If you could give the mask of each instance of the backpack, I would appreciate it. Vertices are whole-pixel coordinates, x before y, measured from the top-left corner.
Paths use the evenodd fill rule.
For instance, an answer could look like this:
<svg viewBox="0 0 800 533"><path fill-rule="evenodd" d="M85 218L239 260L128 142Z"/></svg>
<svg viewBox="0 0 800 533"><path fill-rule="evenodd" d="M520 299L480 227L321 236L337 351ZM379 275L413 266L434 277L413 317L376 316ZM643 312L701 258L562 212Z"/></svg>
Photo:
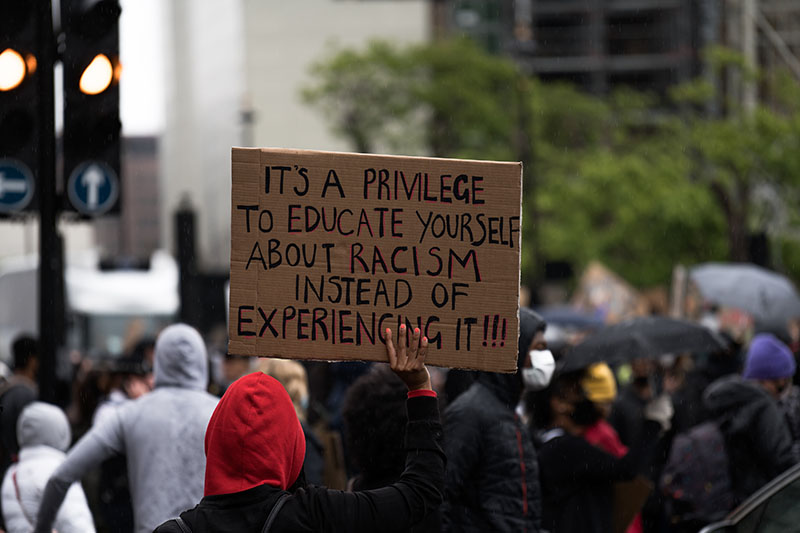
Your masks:
<svg viewBox="0 0 800 533"><path fill-rule="evenodd" d="M707 421L679 434L674 438L669 457L662 473L660 485L662 491L671 502L673 522L697 521L702 522L713 522L725 516L734 506L734 496L730 472L729 456L726 447L724 435L715 421Z"/></svg>

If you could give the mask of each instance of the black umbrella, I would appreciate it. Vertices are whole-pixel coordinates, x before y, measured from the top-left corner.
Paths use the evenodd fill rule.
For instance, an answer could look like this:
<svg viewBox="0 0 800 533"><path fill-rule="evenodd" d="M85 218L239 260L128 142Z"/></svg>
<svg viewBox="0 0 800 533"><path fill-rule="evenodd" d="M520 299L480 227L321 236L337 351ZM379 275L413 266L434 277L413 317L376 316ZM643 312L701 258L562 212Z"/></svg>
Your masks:
<svg viewBox="0 0 800 533"><path fill-rule="evenodd" d="M642 357L657 357L666 353L715 351L726 347L722 338L705 326L689 321L657 316L636 318L600 329L567 352L560 365L560 372L579 370L597 362L616 364Z"/></svg>

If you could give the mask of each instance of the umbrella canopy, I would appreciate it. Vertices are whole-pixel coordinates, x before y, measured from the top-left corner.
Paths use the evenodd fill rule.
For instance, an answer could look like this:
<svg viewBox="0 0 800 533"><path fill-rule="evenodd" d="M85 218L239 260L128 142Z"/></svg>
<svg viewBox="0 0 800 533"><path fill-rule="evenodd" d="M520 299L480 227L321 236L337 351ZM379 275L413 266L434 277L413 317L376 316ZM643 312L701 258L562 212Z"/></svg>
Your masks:
<svg viewBox="0 0 800 533"><path fill-rule="evenodd" d="M664 354L691 351L715 351L725 348L725 342L709 328L693 322L658 316L650 316L636 318L600 329L568 352L560 365L560 372L568 372L585 368L594 363L601 362L616 364L642 357L657 357Z"/></svg>
<svg viewBox="0 0 800 533"><path fill-rule="evenodd" d="M793 284L785 277L772 271L750 264L709 263L693 268L690 272L690 277L705 300L721 305L741 309L752 315L755 321L762 324L784 324L789 318L800 317L800 298Z"/></svg>
<svg viewBox="0 0 800 533"><path fill-rule="evenodd" d="M555 325L567 328L588 329L596 329L604 325L604 321L595 313L589 313L572 306L560 305L537 308L536 310L545 320L550 325Z"/></svg>

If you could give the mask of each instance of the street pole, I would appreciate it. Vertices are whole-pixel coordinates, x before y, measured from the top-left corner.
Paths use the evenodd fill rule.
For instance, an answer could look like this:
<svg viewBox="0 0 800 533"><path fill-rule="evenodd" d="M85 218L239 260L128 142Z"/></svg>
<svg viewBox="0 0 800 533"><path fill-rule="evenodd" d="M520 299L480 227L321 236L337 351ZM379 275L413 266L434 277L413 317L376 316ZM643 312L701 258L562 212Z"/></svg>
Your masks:
<svg viewBox="0 0 800 533"><path fill-rule="evenodd" d="M40 174L37 178L40 217L39 236L39 323L40 345L38 380L40 400L52 403L56 401L56 366L63 320L63 286L61 282L63 275L62 248L57 228L58 210L55 182L55 117L54 84L55 43L52 19L52 6L50 1L40 1L35 3L37 10L38 33L42 43L38 67L38 87L41 110L40 116L39 161Z"/></svg>

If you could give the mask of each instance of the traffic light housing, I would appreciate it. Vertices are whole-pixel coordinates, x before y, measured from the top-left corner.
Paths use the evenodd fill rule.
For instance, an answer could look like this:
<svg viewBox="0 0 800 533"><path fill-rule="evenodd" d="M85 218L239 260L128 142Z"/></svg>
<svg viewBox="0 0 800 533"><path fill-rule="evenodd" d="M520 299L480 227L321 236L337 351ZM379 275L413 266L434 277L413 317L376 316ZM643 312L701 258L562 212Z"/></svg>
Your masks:
<svg viewBox="0 0 800 533"><path fill-rule="evenodd" d="M121 8L117 0L61 0L61 10L64 44L62 59L64 70L64 123L63 144L66 209L90 216L120 212L119 192L121 125L119 114L119 81L121 70L119 59L119 19Z"/></svg>
<svg viewBox="0 0 800 533"><path fill-rule="evenodd" d="M28 0L5 0L0 3L0 216L9 216L25 211L37 210L38 204L35 184L40 170L39 154L40 118L41 109L37 72L40 42L38 31L36 2Z"/></svg>

